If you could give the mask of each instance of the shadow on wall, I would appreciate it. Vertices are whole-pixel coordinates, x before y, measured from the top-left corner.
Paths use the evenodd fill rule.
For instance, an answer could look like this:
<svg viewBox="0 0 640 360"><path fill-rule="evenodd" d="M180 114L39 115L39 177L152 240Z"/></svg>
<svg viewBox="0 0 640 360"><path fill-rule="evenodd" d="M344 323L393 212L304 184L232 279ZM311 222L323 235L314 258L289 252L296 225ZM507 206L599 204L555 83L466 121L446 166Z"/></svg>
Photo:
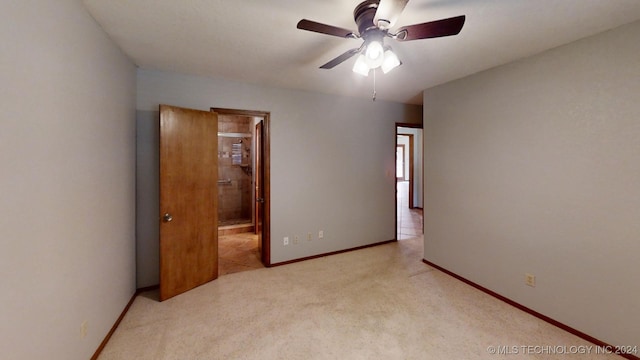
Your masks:
<svg viewBox="0 0 640 360"><path fill-rule="evenodd" d="M138 288L159 284L159 154L159 111L136 111L136 118L136 225L136 283Z"/></svg>

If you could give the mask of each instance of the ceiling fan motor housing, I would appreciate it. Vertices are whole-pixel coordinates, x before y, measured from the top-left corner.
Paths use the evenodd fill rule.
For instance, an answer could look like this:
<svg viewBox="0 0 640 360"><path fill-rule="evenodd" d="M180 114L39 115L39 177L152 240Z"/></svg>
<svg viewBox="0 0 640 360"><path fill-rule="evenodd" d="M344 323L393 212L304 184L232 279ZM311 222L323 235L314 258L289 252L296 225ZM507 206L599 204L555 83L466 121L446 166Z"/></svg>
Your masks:
<svg viewBox="0 0 640 360"><path fill-rule="evenodd" d="M357 25L360 36L368 43L375 40L381 42L386 34L386 30L381 30L374 22L374 18L379 4L379 0L368 0L359 4L354 11L354 18Z"/></svg>

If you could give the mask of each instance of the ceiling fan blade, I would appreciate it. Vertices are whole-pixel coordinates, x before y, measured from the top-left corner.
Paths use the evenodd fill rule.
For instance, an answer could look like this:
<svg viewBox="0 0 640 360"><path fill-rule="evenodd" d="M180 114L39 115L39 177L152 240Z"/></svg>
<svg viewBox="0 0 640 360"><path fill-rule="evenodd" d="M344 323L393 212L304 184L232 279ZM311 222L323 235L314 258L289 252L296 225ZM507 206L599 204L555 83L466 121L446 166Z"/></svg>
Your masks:
<svg viewBox="0 0 640 360"><path fill-rule="evenodd" d="M383 29L388 29L394 26L400 15L403 11L409 0L380 0L377 10L374 17L374 24Z"/></svg>
<svg viewBox="0 0 640 360"><path fill-rule="evenodd" d="M464 15L455 17L430 22L402 27L398 29L396 41L407 41L421 39L432 38L456 35L460 32L465 22L466 17Z"/></svg>
<svg viewBox="0 0 640 360"><path fill-rule="evenodd" d="M329 25L324 24L309 20L303 19L298 22L297 27L299 29L315 32L323 34L329 35L346 38L347 37L356 37L353 31Z"/></svg>
<svg viewBox="0 0 640 360"><path fill-rule="evenodd" d="M355 48L357 49L353 49L349 50L323 65L319 68L326 69L330 69L338 65L352 57L361 51L361 48Z"/></svg>

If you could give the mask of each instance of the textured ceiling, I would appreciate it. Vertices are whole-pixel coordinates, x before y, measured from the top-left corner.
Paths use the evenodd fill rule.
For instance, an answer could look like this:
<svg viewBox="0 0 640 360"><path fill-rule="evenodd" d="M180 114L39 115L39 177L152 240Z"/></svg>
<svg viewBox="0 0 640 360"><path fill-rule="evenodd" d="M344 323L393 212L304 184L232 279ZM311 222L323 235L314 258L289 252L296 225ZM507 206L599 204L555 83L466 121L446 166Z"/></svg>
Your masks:
<svg viewBox="0 0 640 360"><path fill-rule="evenodd" d="M323 70L318 67L346 50L360 46L361 40L339 38L296 29L297 22L303 18L356 30L352 12L359 0L132 0L82 0L87 9L108 34L139 67L220 78L265 85L360 97L372 97L373 76L363 77L352 72L353 58L331 70ZM461 15L467 15L465 26L458 36L403 42L387 39L403 62L402 66L385 75L378 73L376 79L377 99L416 104L422 104L422 90L589 36L640 19L640 0L411 0L398 21L396 27Z"/></svg>

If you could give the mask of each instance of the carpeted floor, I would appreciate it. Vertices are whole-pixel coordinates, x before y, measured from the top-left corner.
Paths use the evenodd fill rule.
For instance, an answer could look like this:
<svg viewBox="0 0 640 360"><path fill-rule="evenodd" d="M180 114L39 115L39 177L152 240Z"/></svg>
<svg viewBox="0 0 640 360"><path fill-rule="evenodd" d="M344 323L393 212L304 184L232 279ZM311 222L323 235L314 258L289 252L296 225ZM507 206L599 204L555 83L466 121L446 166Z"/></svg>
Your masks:
<svg viewBox="0 0 640 360"><path fill-rule="evenodd" d="M159 304L156 292L145 293L138 297L103 351L99 359L446 359L615 359L615 356L595 355L595 346L479 291L422 263L422 237L288 265L231 274ZM541 354L541 349L528 351L521 346L540 346L568 352L592 346L591 354ZM495 355L487 349L491 346L505 346L511 351L511 355Z"/></svg>

